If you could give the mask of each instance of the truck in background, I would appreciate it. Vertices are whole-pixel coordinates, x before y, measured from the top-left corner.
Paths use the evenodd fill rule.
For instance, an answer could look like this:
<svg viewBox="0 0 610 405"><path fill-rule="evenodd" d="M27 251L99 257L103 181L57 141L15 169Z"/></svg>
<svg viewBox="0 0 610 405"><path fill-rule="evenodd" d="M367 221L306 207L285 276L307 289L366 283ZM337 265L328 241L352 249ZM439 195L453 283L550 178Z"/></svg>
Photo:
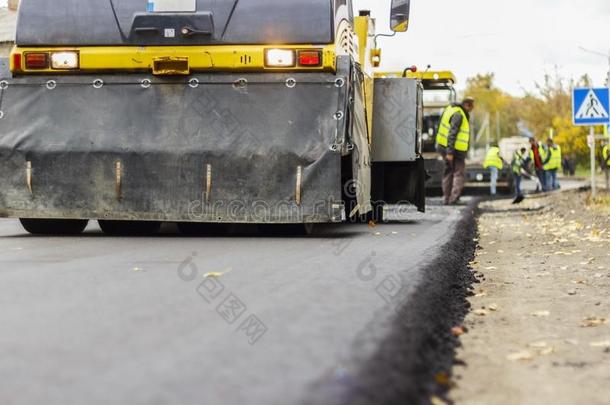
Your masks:
<svg viewBox="0 0 610 405"><path fill-rule="evenodd" d="M423 91L423 107L421 147L426 173L426 180L425 187L428 195L437 195L442 192L442 181L444 169L444 162L436 150L436 136L442 115L447 106L457 101L457 94L455 88L457 81L452 71L418 71L416 67L410 67L401 72L377 72L375 76L379 78L398 77L403 77L417 80L421 84Z"/></svg>

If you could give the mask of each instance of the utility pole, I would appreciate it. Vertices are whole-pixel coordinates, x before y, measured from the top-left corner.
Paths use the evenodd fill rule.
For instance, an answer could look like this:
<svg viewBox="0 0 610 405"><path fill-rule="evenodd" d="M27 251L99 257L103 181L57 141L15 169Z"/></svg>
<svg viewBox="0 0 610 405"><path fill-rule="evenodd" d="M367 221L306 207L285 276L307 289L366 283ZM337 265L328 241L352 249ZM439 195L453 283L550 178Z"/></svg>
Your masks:
<svg viewBox="0 0 610 405"><path fill-rule="evenodd" d="M500 112L498 111L496 111L496 140L499 144L501 135L500 126Z"/></svg>
<svg viewBox="0 0 610 405"><path fill-rule="evenodd" d="M583 47L579 47L582 51L599 56L601 56L605 58L607 58L608 64L608 69L606 83L606 87L610 88L610 51L607 52L609 53L605 53L597 51L587 49Z"/></svg>

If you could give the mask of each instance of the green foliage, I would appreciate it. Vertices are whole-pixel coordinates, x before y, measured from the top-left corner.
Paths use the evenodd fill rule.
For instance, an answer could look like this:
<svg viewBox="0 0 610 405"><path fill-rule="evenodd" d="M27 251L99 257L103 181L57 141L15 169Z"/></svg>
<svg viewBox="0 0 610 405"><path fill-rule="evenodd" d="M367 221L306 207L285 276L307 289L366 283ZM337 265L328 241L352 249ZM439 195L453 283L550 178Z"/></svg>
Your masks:
<svg viewBox="0 0 610 405"><path fill-rule="evenodd" d="M497 130L499 126L500 138L514 136L518 134L517 125L519 121L519 101L494 85L495 74L491 73L480 74L468 79L465 95L474 97L476 100L476 108L473 114L473 124L475 133L477 133L483 124L488 114L490 121L490 131L492 135L492 139L496 140Z"/></svg>
<svg viewBox="0 0 610 405"><path fill-rule="evenodd" d="M589 158L589 150L587 144L588 127L576 127L572 125L572 104L571 95L573 87L588 87L592 81L587 75L576 81L563 79L557 72L553 75L546 75L544 83L537 83L535 92L528 92L522 97L514 97L495 86L493 73L477 75L467 80L465 95L474 96L477 100L476 109L473 115L474 130L478 131L486 116L490 116L491 132L495 137L496 129L496 117L499 111L500 133L500 138L520 135L517 125L521 121L530 129L537 139L544 141L553 128L555 136L553 140L561 146L565 155L573 155L579 163L586 163ZM598 128L598 133L603 129Z"/></svg>

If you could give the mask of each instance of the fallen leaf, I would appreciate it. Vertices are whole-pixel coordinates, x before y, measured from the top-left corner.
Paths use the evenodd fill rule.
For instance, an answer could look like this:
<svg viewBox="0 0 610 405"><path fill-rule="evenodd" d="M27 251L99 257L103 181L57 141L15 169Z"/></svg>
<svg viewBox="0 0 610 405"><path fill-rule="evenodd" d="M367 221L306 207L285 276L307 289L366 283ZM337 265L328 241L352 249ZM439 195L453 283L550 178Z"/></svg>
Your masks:
<svg viewBox="0 0 610 405"><path fill-rule="evenodd" d="M441 372L442 373L437 373L435 376L435 380L437 384L445 387L449 387L451 385L451 381L450 378L447 373Z"/></svg>
<svg viewBox="0 0 610 405"><path fill-rule="evenodd" d="M488 307L489 310L493 311L497 311L499 308L497 304L490 304Z"/></svg>
<svg viewBox="0 0 610 405"><path fill-rule="evenodd" d="M576 290L569 290L567 293L567 294L572 296L577 294Z"/></svg>
<svg viewBox="0 0 610 405"><path fill-rule="evenodd" d="M540 310L542 311L536 311L531 313L530 315L536 317L546 317L550 316L550 312L545 310Z"/></svg>
<svg viewBox="0 0 610 405"><path fill-rule="evenodd" d="M540 354L541 355L546 356L551 354L554 353L554 348L552 347L547 347L539 352Z"/></svg>
<svg viewBox="0 0 610 405"><path fill-rule="evenodd" d="M377 225L377 223L372 220L371 220L368 222L368 226L371 228L375 228Z"/></svg>
<svg viewBox="0 0 610 405"><path fill-rule="evenodd" d="M532 348L541 349L548 347L548 346L547 342L541 341L537 342L534 342L529 344L528 346Z"/></svg>
<svg viewBox="0 0 610 405"><path fill-rule="evenodd" d="M604 324L608 321L607 320L603 318L593 317L588 317L584 319L582 325L581 323L581 327L596 327Z"/></svg>
<svg viewBox="0 0 610 405"><path fill-rule="evenodd" d="M522 351L520 352L512 353L505 358L510 361L528 361L533 359L533 355L531 352L527 351Z"/></svg>
<svg viewBox="0 0 610 405"><path fill-rule="evenodd" d="M210 272L203 275L203 278L219 278L228 273L232 271L232 268L229 268L222 272Z"/></svg>
<svg viewBox="0 0 610 405"><path fill-rule="evenodd" d="M497 270L497 267L493 266L488 266L490 267L485 267L485 270Z"/></svg>
<svg viewBox="0 0 610 405"><path fill-rule="evenodd" d="M432 396L430 399L430 401L431 405L448 405L448 403L440 398L436 396Z"/></svg>
<svg viewBox="0 0 610 405"><path fill-rule="evenodd" d="M484 309L478 309L473 312L473 313L478 316L487 316L489 312Z"/></svg>
<svg viewBox="0 0 610 405"><path fill-rule="evenodd" d="M591 341L590 346L593 347L597 347L610 348L610 340L606 340L608 341L592 342Z"/></svg>
<svg viewBox="0 0 610 405"><path fill-rule="evenodd" d="M460 326L456 326L451 329L451 332L454 337L458 337L464 334L465 332L464 328Z"/></svg>

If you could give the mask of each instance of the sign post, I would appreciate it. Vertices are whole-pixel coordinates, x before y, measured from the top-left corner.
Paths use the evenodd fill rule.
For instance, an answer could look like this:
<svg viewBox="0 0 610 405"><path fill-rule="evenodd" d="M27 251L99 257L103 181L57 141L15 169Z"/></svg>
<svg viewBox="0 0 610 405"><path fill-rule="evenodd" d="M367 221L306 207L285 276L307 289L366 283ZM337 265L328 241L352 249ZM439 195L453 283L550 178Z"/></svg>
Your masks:
<svg viewBox="0 0 610 405"><path fill-rule="evenodd" d="M590 148L591 166L591 181L592 197L596 198L597 192L595 159L596 161L596 139L594 126L598 125L602 125L606 126L610 125L610 88L585 88L583 89L574 89L573 94L573 123L577 126L590 126L590 133L588 139L588 143Z"/></svg>
<svg viewBox="0 0 610 405"><path fill-rule="evenodd" d="M592 197L594 200L597 196L597 191L596 170L596 160L595 162L596 154L596 147L595 132L594 127L590 127L589 144L590 149L591 179L591 187Z"/></svg>

